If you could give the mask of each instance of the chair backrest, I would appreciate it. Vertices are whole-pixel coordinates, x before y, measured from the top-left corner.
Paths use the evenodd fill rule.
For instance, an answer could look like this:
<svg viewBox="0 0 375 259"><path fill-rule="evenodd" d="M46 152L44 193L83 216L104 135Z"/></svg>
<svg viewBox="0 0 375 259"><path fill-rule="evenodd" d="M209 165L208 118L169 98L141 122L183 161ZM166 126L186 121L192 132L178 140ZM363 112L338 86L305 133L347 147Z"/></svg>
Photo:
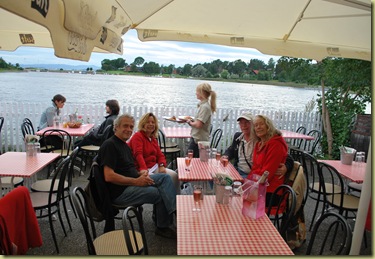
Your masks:
<svg viewBox="0 0 375 259"><path fill-rule="evenodd" d="M72 181L74 174L74 170L75 166L77 166L75 162L79 152L79 147L76 147L70 154L70 163L68 177L68 186L71 187L72 185Z"/></svg>
<svg viewBox="0 0 375 259"><path fill-rule="evenodd" d="M26 118L25 118L22 123L21 125L21 129L24 139L26 135L26 134L33 135L35 135L35 131L32 123L30 119Z"/></svg>
<svg viewBox="0 0 375 259"><path fill-rule="evenodd" d="M41 140L41 145L43 145L48 150L60 150L61 154L60 153L61 157L65 157L69 155L70 151L70 149L72 146L72 138L70 134L67 131L59 129L49 129L51 130L46 130L43 134Z"/></svg>
<svg viewBox="0 0 375 259"><path fill-rule="evenodd" d="M346 188L344 180L340 174L335 168L330 165L323 162L319 162L319 167L321 172L322 178L322 188L324 201L339 210L339 214L343 214L344 197ZM328 187L332 185L332 188Z"/></svg>
<svg viewBox="0 0 375 259"><path fill-rule="evenodd" d="M314 226L308 245L306 253L308 255L316 255L312 251L314 246L315 240L320 240L316 244L317 248L313 250L319 250L319 255L348 255L350 251L352 239L352 231L346 219L342 216L332 211L325 213L319 218ZM327 246L331 246L328 248Z"/></svg>
<svg viewBox="0 0 375 259"><path fill-rule="evenodd" d="M217 148L218 145L221 139L223 131L221 131L223 130L218 128L218 129L215 130L212 136L210 144L210 148Z"/></svg>
<svg viewBox="0 0 375 259"><path fill-rule="evenodd" d="M312 155L306 152L303 152L303 156L302 157L303 161L302 163L304 171L306 178L308 189L310 191L312 191L314 186L318 185L319 186L318 190L321 190L322 181L322 177L321 172L319 167L319 163L316 158Z"/></svg>
<svg viewBox="0 0 375 259"><path fill-rule="evenodd" d="M160 129L159 128L158 137L158 143L163 153L166 154L166 148L167 150L166 144L166 140L164 132Z"/></svg>
<svg viewBox="0 0 375 259"><path fill-rule="evenodd" d="M303 144L303 139L292 139L291 142L292 146L299 148L301 148L302 142ZM301 126L297 128L296 133L305 134L306 134L306 130L308 130L303 126Z"/></svg>
<svg viewBox="0 0 375 259"><path fill-rule="evenodd" d="M4 117L0 117L0 132L1 132L3 125L4 121Z"/></svg>
<svg viewBox="0 0 375 259"><path fill-rule="evenodd" d="M282 237L286 240L286 233L291 219L294 214L295 209L296 205L296 195L294 190L289 185L283 184L276 188L271 197L268 207L267 214L273 222Z"/></svg>
<svg viewBox="0 0 375 259"><path fill-rule="evenodd" d="M88 199L87 195L84 190L80 187L78 186L79 187L75 187L72 193L73 204L75 208L83 228L85 235L87 244L88 252L91 255L96 255L95 246L94 248L93 240L97 237L95 225L90 211L86 209L86 204L88 204Z"/></svg>
<svg viewBox="0 0 375 259"><path fill-rule="evenodd" d="M296 194L296 205L294 214L296 214L298 210L302 207L303 207L306 202L308 194L308 189L307 184L306 177L303 170L303 167L300 162L294 160L294 164L292 169L290 173L285 181L285 184L287 184L292 187Z"/></svg>
<svg viewBox="0 0 375 259"><path fill-rule="evenodd" d="M50 204L53 203L54 197L55 194L56 196L56 201L57 203L61 201L64 197L65 183L66 177L69 172L70 168L70 156L67 156L61 161L59 163L52 178L49 193L48 203ZM55 183L58 178L57 192L55 188Z"/></svg>
<svg viewBox="0 0 375 259"><path fill-rule="evenodd" d="M321 132L317 130L312 130L308 132L307 135L314 137L314 140L309 140L311 141L305 140L304 143L304 151L308 152L309 154L313 155L317 146L320 141L321 137Z"/></svg>
<svg viewBox="0 0 375 259"><path fill-rule="evenodd" d="M144 255L148 255L148 248L143 223L142 216L134 206L130 206L125 209L123 213L122 220L124 235L129 255L139 255L143 253ZM141 239L139 238L139 234L141 235Z"/></svg>

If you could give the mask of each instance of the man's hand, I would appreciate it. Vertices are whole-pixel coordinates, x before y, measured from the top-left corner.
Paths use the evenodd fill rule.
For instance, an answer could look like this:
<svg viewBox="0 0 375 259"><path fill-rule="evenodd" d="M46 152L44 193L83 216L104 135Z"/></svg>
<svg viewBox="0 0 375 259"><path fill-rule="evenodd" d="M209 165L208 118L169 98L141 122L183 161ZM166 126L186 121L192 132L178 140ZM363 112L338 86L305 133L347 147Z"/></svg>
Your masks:
<svg viewBox="0 0 375 259"><path fill-rule="evenodd" d="M285 164L281 163L276 171L275 175L279 175L279 178L277 179L281 179L286 173L287 171L286 165L285 167Z"/></svg>
<svg viewBox="0 0 375 259"><path fill-rule="evenodd" d="M148 172L142 174L137 178L136 179L136 186L149 186L154 185L154 180L149 177Z"/></svg>

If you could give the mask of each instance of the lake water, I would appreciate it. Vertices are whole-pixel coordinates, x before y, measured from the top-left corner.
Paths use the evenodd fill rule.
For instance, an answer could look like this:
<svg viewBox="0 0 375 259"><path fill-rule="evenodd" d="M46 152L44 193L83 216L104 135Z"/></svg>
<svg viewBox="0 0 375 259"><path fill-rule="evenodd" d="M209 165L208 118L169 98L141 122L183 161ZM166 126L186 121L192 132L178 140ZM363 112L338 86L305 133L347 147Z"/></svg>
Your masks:
<svg viewBox="0 0 375 259"><path fill-rule="evenodd" d="M172 107L181 106L185 107L196 106L198 101L195 94L195 89L198 84L206 81L186 79L128 76L79 74L67 73L37 72L29 72L25 73L0 73L1 90L0 101L31 102L38 102L49 104L51 99L58 92L66 97L68 103L103 105L107 99L116 99L120 102L120 106L127 106ZM217 108L276 110L303 112L307 103L313 98L317 99L318 89L306 89L283 86L276 86L212 81L208 82L217 94Z"/></svg>

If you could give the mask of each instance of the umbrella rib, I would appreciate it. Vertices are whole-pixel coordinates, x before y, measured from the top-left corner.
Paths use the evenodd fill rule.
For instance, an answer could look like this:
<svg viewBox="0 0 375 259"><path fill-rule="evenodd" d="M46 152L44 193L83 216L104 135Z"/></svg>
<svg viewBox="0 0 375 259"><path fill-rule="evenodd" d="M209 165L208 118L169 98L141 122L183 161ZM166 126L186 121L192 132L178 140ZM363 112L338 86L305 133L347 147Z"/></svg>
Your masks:
<svg viewBox="0 0 375 259"><path fill-rule="evenodd" d="M295 27L296 27L297 23L298 23L302 20L304 13L310 4L311 2L311 0L309 0L306 4L302 11L297 18L295 22L288 33L289 34L284 35L283 40L286 41L287 41Z"/></svg>
<svg viewBox="0 0 375 259"><path fill-rule="evenodd" d="M162 6L158 9L156 10L152 13L136 24L132 24L131 28L134 29L138 26L143 22L151 17L155 14L159 12L160 10L164 9L167 5L171 4L174 0L170 0L170 1L166 3L166 4Z"/></svg>

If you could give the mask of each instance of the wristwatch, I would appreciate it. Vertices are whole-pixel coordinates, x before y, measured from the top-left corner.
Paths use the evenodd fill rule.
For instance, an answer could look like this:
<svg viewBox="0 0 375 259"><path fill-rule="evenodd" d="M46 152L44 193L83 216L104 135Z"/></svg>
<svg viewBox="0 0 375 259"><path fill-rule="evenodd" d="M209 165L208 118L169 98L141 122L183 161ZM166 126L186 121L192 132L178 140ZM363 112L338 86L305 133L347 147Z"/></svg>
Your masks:
<svg viewBox="0 0 375 259"><path fill-rule="evenodd" d="M164 163L162 163L158 166L160 167L164 167Z"/></svg>

